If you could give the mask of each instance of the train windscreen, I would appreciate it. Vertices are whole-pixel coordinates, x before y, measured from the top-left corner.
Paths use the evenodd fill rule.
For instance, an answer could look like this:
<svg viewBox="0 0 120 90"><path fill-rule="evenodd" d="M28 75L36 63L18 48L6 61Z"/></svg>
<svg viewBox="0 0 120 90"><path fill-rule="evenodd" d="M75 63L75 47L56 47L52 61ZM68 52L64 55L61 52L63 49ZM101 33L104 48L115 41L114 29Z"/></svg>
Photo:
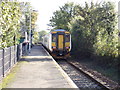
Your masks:
<svg viewBox="0 0 120 90"><path fill-rule="evenodd" d="M52 34L52 42L56 42L56 34Z"/></svg>
<svg viewBox="0 0 120 90"><path fill-rule="evenodd" d="M68 34L65 35L65 40L66 42L70 42L70 35Z"/></svg>

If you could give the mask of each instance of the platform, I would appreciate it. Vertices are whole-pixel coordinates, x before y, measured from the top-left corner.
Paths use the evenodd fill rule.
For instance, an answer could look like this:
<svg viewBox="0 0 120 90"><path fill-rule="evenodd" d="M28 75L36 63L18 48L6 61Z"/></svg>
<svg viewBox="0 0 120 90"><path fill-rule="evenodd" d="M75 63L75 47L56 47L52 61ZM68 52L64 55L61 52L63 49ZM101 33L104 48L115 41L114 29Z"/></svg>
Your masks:
<svg viewBox="0 0 120 90"><path fill-rule="evenodd" d="M24 56L22 60L23 60L24 63L22 64L21 65L19 69L16 73L16 75L13 81L7 85L7 88L77 88L77 87L73 82L61 68L56 62L46 51L42 46L43 45L38 45L34 46L31 50L31 52L28 56Z"/></svg>

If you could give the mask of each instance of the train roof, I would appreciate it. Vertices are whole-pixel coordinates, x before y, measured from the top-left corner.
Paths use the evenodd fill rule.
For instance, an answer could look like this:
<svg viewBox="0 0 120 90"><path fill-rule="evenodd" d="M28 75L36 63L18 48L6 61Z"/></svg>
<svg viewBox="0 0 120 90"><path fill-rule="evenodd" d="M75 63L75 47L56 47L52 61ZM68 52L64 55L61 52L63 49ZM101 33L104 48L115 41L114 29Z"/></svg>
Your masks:
<svg viewBox="0 0 120 90"><path fill-rule="evenodd" d="M61 32L70 33L70 32L63 29L57 29L52 31L49 33L54 33Z"/></svg>
<svg viewBox="0 0 120 90"><path fill-rule="evenodd" d="M63 29L55 29L57 30L52 30L55 31L67 31Z"/></svg>

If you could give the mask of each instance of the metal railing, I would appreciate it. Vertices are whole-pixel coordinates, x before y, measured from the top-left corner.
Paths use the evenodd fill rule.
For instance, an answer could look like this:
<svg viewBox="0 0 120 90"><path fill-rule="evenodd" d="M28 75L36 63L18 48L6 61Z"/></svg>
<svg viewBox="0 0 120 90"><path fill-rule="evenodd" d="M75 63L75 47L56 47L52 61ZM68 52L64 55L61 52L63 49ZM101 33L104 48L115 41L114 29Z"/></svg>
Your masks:
<svg viewBox="0 0 120 90"><path fill-rule="evenodd" d="M23 55L22 52L23 48L22 43L18 45L17 45L2 49L0 49L0 81L4 76L5 78L5 76L10 70L17 62L21 57Z"/></svg>

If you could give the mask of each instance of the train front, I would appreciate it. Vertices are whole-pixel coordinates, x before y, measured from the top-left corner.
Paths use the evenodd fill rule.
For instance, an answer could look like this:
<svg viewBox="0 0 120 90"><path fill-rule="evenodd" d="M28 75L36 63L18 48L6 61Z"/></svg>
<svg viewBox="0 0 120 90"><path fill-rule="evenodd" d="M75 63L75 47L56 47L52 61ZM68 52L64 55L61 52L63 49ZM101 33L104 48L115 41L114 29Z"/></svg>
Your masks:
<svg viewBox="0 0 120 90"><path fill-rule="evenodd" d="M70 32L66 31L62 29L59 29L55 30L51 32L52 40L52 53L53 57L58 58L64 58L65 59L69 57L70 56L71 44L71 37Z"/></svg>

